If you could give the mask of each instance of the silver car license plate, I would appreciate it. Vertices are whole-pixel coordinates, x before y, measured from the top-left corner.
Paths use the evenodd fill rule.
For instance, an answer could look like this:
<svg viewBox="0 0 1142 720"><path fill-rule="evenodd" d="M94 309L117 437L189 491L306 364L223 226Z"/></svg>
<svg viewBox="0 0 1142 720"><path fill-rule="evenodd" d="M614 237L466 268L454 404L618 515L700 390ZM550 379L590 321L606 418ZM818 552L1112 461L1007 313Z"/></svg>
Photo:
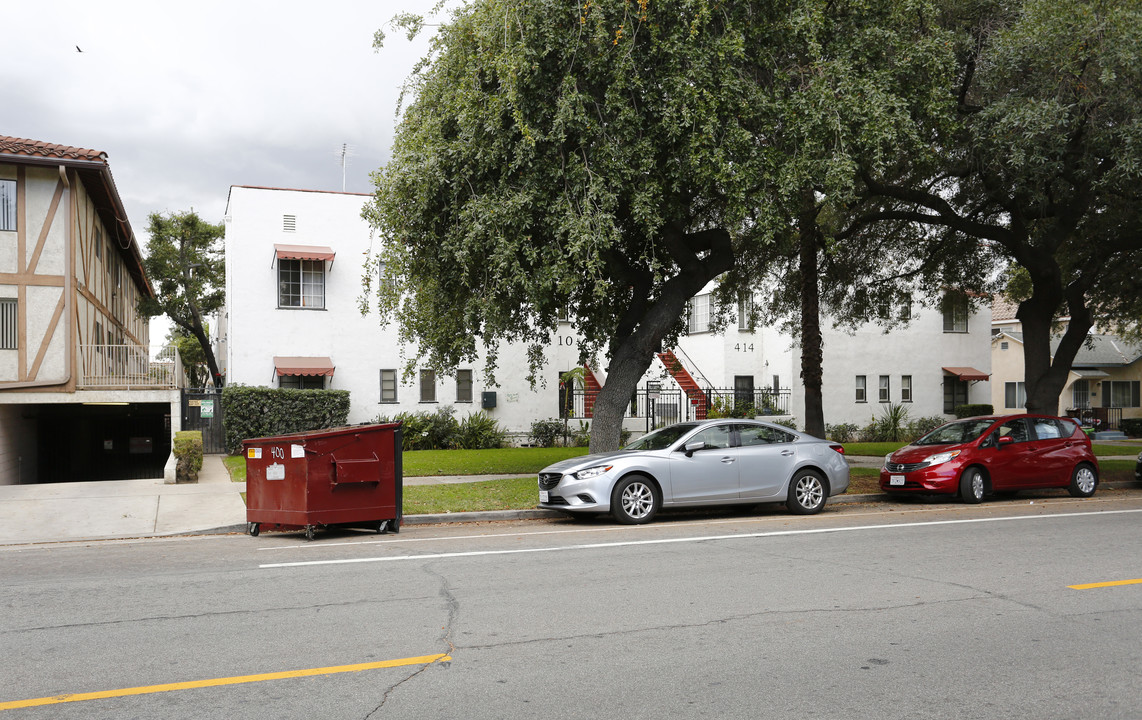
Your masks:
<svg viewBox="0 0 1142 720"><path fill-rule="evenodd" d="M543 490L539 490L539 499L541 503L545 503L549 502L549 491Z"/></svg>

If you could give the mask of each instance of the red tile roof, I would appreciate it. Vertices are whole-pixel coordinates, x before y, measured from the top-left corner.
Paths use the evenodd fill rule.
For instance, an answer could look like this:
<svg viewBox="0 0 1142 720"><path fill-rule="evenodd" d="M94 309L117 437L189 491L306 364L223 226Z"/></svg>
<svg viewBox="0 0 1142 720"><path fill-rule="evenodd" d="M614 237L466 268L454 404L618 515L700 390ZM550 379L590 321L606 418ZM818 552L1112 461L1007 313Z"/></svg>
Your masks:
<svg viewBox="0 0 1142 720"><path fill-rule="evenodd" d="M0 154L11 154L35 157L106 162L107 158L106 153L100 151L37 141L28 139L0 136Z"/></svg>
<svg viewBox="0 0 1142 720"><path fill-rule="evenodd" d="M996 296L992 304L992 323L1015 320L1019 303L1011 301L1002 296Z"/></svg>

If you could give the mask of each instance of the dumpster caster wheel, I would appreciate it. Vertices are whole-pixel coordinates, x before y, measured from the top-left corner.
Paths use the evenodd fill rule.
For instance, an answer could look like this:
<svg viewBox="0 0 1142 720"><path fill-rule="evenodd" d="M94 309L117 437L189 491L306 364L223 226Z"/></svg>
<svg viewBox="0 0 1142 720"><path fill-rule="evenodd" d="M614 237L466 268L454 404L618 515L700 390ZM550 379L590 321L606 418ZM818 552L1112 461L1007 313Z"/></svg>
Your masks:
<svg viewBox="0 0 1142 720"><path fill-rule="evenodd" d="M259 536L260 530L260 523L248 523L247 527L247 531L250 536L255 537Z"/></svg>
<svg viewBox="0 0 1142 720"><path fill-rule="evenodd" d="M307 541L311 541L314 539L315 531L314 526L308 525L305 528L305 534Z"/></svg>
<svg viewBox="0 0 1142 720"><path fill-rule="evenodd" d="M389 521L387 520L383 520L379 522L377 529L377 534L383 534L387 532Z"/></svg>

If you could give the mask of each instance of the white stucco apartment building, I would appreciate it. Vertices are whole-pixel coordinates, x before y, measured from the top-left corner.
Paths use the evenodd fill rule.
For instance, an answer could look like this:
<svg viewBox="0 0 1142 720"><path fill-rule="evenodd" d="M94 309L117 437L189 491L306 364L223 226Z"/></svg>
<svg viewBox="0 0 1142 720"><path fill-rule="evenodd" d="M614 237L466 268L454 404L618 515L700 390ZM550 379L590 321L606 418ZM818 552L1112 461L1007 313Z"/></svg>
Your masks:
<svg viewBox="0 0 1142 720"><path fill-rule="evenodd" d="M375 310L364 316L358 311L366 254L379 250L379 242L360 213L370 195L233 185L226 212L227 307L219 321L221 357L228 384L350 390L352 423L452 404L460 415L484 410L511 432L526 434L534 420L559 417L568 407L573 418L589 418L592 404L581 396L570 402L560 392L558 377L578 364L578 337L570 324L561 323L547 350L546 386L533 388L526 382L526 355L521 345L501 348L496 387L487 385L479 362L446 379L422 370L409 379L402 375L407 359L416 357L416 348L399 345L395 327L382 328ZM871 325L852 334L830 329L825 330L825 412L827 423L866 424L885 402L908 403L913 417L943 414L949 403L988 402L989 317L964 313L946 320L938 309L915 309L911 326L888 335ZM799 349L790 337L771 327L750 331L742 321L720 333L708 332L710 286L693 299L689 334L654 362L641 383L624 426L636 432L670 420L703 417L718 396L724 405L745 401L776 416L803 418ZM587 374L587 391L605 382L605 358Z"/></svg>

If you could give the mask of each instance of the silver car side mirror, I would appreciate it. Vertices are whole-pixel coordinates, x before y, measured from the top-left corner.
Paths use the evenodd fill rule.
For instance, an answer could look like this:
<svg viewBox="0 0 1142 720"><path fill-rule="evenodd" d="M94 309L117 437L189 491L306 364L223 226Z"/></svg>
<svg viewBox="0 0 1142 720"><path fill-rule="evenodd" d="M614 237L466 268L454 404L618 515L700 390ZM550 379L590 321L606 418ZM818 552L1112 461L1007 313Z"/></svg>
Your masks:
<svg viewBox="0 0 1142 720"><path fill-rule="evenodd" d="M685 445L685 453L687 457L691 457L695 451L703 449L706 445L704 441L696 441Z"/></svg>

